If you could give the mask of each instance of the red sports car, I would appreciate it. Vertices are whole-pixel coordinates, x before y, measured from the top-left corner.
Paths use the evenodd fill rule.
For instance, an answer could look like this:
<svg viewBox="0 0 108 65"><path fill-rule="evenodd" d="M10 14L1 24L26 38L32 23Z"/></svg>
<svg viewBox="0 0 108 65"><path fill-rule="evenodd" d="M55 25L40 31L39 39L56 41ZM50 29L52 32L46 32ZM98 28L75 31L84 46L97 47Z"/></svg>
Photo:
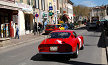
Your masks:
<svg viewBox="0 0 108 65"><path fill-rule="evenodd" d="M40 54L44 56L45 54L45 56L48 55L68 55L70 57L71 56L78 57L79 48L80 49L84 49L84 45L83 36L79 35L77 37L77 35L74 31L70 30L62 30L60 31L59 29L58 31L54 31L49 34L50 37L42 41L38 47L39 53Z"/></svg>
<svg viewBox="0 0 108 65"><path fill-rule="evenodd" d="M45 33L49 33L56 30L60 30L60 28L58 28L62 25L50 24L48 25L47 25L45 29Z"/></svg>

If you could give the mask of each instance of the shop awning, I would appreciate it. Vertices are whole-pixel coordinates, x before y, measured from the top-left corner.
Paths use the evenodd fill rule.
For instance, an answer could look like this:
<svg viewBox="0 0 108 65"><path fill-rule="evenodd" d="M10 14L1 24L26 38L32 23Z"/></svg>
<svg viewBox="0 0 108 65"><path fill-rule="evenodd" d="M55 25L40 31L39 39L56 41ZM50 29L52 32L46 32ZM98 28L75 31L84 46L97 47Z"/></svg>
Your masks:
<svg viewBox="0 0 108 65"><path fill-rule="evenodd" d="M14 3L7 2L1 1L0 2L0 8L8 9L13 10L19 10L20 8Z"/></svg>
<svg viewBox="0 0 108 65"><path fill-rule="evenodd" d="M31 5L29 5L22 3L16 3L17 6L22 9L22 11L26 14L33 14L33 9Z"/></svg>

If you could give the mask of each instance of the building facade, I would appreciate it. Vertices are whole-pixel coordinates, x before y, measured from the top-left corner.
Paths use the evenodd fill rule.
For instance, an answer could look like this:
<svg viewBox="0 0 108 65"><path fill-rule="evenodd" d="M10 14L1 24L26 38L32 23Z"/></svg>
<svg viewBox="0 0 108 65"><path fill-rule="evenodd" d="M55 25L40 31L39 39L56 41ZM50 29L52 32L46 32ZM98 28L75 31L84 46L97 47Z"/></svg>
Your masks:
<svg viewBox="0 0 108 65"><path fill-rule="evenodd" d="M0 0L0 37L5 38L10 37L14 37L15 33L14 35L15 31L15 23L19 22L18 21L17 16L18 18L18 10L19 10L21 9L17 6L16 5L14 0Z"/></svg>
<svg viewBox="0 0 108 65"><path fill-rule="evenodd" d="M99 17L99 20L105 19L106 13L106 7L104 6L96 6L98 7L93 7L91 11L91 15L90 13L91 17Z"/></svg>
<svg viewBox="0 0 108 65"><path fill-rule="evenodd" d="M72 14L71 9L72 11L72 5L69 1L71 0L0 0L0 33L1 31L0 36L3 37L14 37L15 35L15 26L17 22L19 29L19 34L22 35L29 34L33 32L33 30L34 22L41 23L43 26L44 28L44 23L47 22L49 24L58 24L58 20L60 16L61 14L61 16L65 14L69 15L70 16L68 17L73 18L72 15L69 14Z"/></svg>
<svg viewBox="0 0 108 65"><path fill-rule="evenodd" d="M33 4L33 0L16 0L16 5L20 8L22 9L18 11L18 22L19 26L18 24L19 28L19 33L20 35L24 35L27 34L32 33L33 29L33 17L34 19L33 14L33 7L32 9Z"/></svg>
<svg viewBox="0 0 108 65"><path fill-rule="evenodd" d="M69 21L68 19L69 23L71 22L74 23L73 18L73 3L69 0L68 0L67 7L67 13L69 17Z"/></svg>

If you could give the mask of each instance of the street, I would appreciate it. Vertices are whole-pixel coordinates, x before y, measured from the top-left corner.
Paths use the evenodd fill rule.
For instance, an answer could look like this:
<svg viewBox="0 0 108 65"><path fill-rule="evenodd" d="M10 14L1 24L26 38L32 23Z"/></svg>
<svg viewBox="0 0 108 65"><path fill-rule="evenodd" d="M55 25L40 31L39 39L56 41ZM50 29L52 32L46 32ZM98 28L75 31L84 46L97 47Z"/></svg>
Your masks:
<svg viewBox="0 0 108 65"><path fill-rule="evenodd" d="M76 33L80 35L83 35L84 37L84 42L85 46L84 50L80 50L79 53L79 54L78 58L70 58L70 60L66 61L59 61L62 59L58 60L56 58L50 59L44 59L40 56L36 53L38 53L38 49L37 49L39 44L44 38L42 39L34 40L30 42L15 46L10 48L0 49L1 50L0 55L0 65L103 65L107 64L106 53L105 49L104 42L101 37L102 37L101 34L102 36L101 32L93 31L88 30L88 32L85 28L82 28L75 30Z"/></svg>

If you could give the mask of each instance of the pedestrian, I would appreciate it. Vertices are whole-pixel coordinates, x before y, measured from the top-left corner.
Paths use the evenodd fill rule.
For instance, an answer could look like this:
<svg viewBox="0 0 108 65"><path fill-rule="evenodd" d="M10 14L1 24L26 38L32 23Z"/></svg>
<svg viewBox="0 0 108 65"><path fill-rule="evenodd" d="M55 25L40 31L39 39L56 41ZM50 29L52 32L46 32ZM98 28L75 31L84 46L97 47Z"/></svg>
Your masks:
<svg viewBox="0 0 108 65"><path fill-rule="evenodd" d="M19 40L19 29L17 23L16 24L15 28L16 26L16 32L15 39L18 37Z"/></svg>
<svg viewBox="0 0 108 65"><path fill-rule="evenodd" d="M96 28L99 29L99 27L100 21L97 21L96 24Z"/></svg>
<svg viewBox="0 0 108 65"><path fill-rule="evenodd" d="M47 23L47 19L44 24L44 28L45 30Z"/></svg>
<svg viewBox="0 0 108 65"><path fill-rule="evenodd" d="M42 31L42 27L43 27L41 23L38 24L38 28L39 36Z"/></svg>
<svg viewBox="0 0 108 65"><path fill-rule="evenodd" d="M34 26L34 31L33 29L34 35L35 35L37 31L37 23L35 21Z"/></svg>

